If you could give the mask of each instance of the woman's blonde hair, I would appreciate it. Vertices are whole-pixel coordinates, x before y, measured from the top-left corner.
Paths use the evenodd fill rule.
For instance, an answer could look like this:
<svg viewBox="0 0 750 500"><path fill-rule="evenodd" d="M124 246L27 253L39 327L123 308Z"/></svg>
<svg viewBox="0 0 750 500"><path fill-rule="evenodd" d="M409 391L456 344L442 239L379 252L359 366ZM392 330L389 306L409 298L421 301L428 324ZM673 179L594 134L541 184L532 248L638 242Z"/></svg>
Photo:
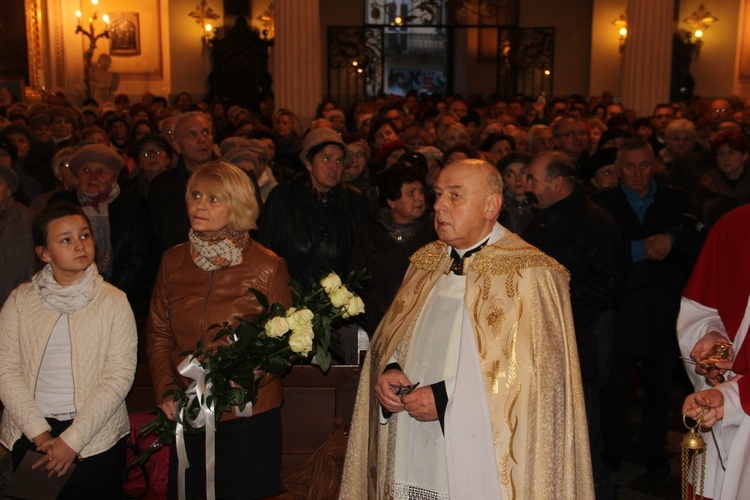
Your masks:
<svg viewBox="0 0 750 500"><path fill-rule="evenodd" d="M186 203L190 202L193 191L199 183L203 191L211 194L225 201L230 211L228 229L247 231L257 228L256 222L259 214L259 207L254 187L246 173L239 168L224 161L215 161L199 167L191 176L188 183L186 193Z"/></svg>
<svg viewBox="0 0 750 500"><path fill-rule="evenodd" d="M297 137L303 138L304 134L301 122L298 116L293 112L287 109L281 108L274 112L272 117L273 131L276 132L276 125L279 119L283 116L288 116L292 123L292 128Z"/></svg>

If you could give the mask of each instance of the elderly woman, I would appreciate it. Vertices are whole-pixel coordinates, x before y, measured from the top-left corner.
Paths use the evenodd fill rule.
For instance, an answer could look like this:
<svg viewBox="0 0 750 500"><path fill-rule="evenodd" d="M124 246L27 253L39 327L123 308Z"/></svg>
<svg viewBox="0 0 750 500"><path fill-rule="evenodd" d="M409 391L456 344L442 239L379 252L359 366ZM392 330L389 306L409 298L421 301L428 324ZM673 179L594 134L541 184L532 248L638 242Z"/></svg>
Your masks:
<svg viewBox="0 0 750 500"><path fill-rule="evenodd" d="M180 379L177 369L186 352L196 350L196 342L201 341L204 350L215 346L213 325L225 322L236 323L238 317L251 319L265 310L249 288L260 290L271 303L279 302L287 308L291 302L291 292L287 283L289 276L284 261L271 251L249 238L248 231L255 228L259 210L254 189L245 172L228 163L220 161L200 166L192 175L187 186L186 203L191 226L189 242L178 245L165 252L154 288L147 332L147 350L153 386L159 406L169 418L174 418L177 404L165 393L173 379ZM281 438L280 406L284 398L279 377L266 374L261 382L256 403L252 407L252 416L225 413L218 425L216 436L215 492L217 498L258 498L276 495L280 492ZM205 438L203 434L185 435L189 464L186 479L186 490L197 495L205 491ZM170 464L169 496L174 497L177 485L177 458L173 452Z"/></svg>
<svg viewBox="0 0 750 500"><path fill-rule="evenodd" d="M291 111L284 109L279 109L274 114L272 119L273 123L273 130L278 144L275 157L276 167L277 171L282 174L281 178L289 178L293 175L303 170L303 166L300 162L298 158L301 148L303 133L302 125L296 114Z"/></svg>
<svg viewBox="0 0 750 500"><path fill-rule="evenodd" d="M39 196L30 204L30 208L35 212L39 212L47 206L51 197L60 192L72 191L78 188L78 181L77 177L70 168L69 161L71 157L76 153L78 147L65 147L58 151L54 156L51 162L51 171L57 182L56 188Z"/></svg>
<svg viewBox="0 0 750 500"><path fill-rule="evenodd" d="M96 244L96 262L99 273L110 283L126 293L136 315L145 315L148 305L148 289L146 285L150 282L151 242L150 219L145 199L136 193L121 190L116 179L123 167L123 158L111 148L97 144L82 146L68 161L71 170L77 177L79 183L76 191L61 192L50 197L50 205L61 200L82 206L84 212L89 219Z"/></svg>
<svg viewBox="0 0 750 500"><path fill-rule="evenodd" d="M150 133L140 137L135 141L130 149L129 158L133 159L137 162L127 181L123 183L123 189L133 191L145 197L147 196L150 182L154 178L169 167L172 152L172 148L168 140L160 134L156 133Z"/></svg>
<svg viewBox="0 0 750 500"><path fill-rule="evenodd" d="M503 207L499 216L498 220L503 226L517 234L522 233L533 216L531 204L527 197L527 177L526 170L532 158L532 154L521 152L511 152L498 161L497 167L502 176L504 188L503 199Z"/></svg>
<svg viewBox="0 0 750 500"><path fill-rule="evenodd" d="M7 137L16 148L17 152L17 158L14 165L14 169L21 179L28 176L39 182L43 191L52 190L55 185L54 179L49 168L49 164L55 151L50 148L39 147L36 143L35 135L32 130L25 126L19 125L11 125L0 130L0 137Z"/></svg>
<svg viewBox="0 0 750 500"><path fill-rule="evenodd" d="M381 147L388 143L399 139L398 131L398 127L392 119L384 117L378 117L373 119L369 131L369 141L372 147L372 157L374 158Z"/></svg>
<svg viewBox="0 0 750 500"><path fill-rule="evenodd" d="M369 216L369 205L366 197L342 181L343 174L348 158L346 146L338 133L329 128L312 130L305 138L300 158L304 162L307 172L276 187L269 195L260 218L260 241L286 259L292 276L305 288L331 270L342 276L347 267L355 237L360 226Z"/></svg>
<svg viewBox="0 0 750 500"><path fill-rule="evenodd" d="M391 303L403 279L410 262L409 258L416 250L437 238L432 219L425 201L424 179L421 171L400 161L379 175L378 184L382 207L375 218L363 224L355 241L349 265L350 269L366 269L372 278L367 288L361 295L365 303L365 313L359 324L371 337Z"/></svg>
<svg viewBox="0 0 750 500"><path fill-rule="evenodd" d="M734 131L725 131L717 135L711 143L711 154L715 158L716 166L706 174L702 178L692 195L691 203L694 214L701 219L707 231L714 225L719 218L731 210L750 201L750 175L748 171L748 160L750 156L750 141L741 133Z"/></svg>
<svg viewBox="0 0 750 500"><path fill-rule="evenodd" d="M15 171L20 181L19 186L14 196L17 201L27 206L37 197L41 194L42 190L41 185L35 178L25 174L16 167L16 163L18 158L17 148L9 138L0 136L0 167L8 168Z"/></svg>
<svg viewBox="0 0 750 500"><path fill-rule="evenodd" d="M498 161L507 155L516 150L516 144L514 138L506 134L490 134L482 143L479 148L479 152L487 152L492 154L496 161Z"/></svg>
<svg viewBox="0 0 750 500"><path fill-rule="evenodd" d="M258 139L243 139L244 141L241 146L230 150L224 155L223 159L239 167L249 173L252 177L253 182L257 184L259 197L264 204L272 189L276 187L278 183L274 176L270 167L271 157L270 151L266 143Z"/></svg>
<svg viewBox="0 0 750 500"><path fill-rule="evenodd" d="M367 167L370 157L370 148L366 140L356 137L354 141L348 143L346 147L351 160L350 164L346 166L342 177L342 181L356 187L365 194L371 187L371 180L370 171Z"/></svg>
<svg viewBox="0 0 750 500"><path fill-rule="evenodd" d="M660 151L660 157L663 163L669 164L676 158L696 150L696 136L697 134L695 126L690 120L682 119L678 119L671 122L665 130L666 147Z"/></svg>
<svg viewBox="0 0 750 500"><path fill-rule="evenodd" d="M470 140L470 136L468 131L465 126L459 123L447 123L440 127L437 132L437 140L436 145L444 152L451 148L460 144L469 144Z"/></svg>
<svg viewBox="0 0 750 500"><path fill-rule="evenodd" d="M423 154L427 160L428 167L425 179L425 186L428 191L431 190L435 183L442 167L443 161L443 152L439 149L433 146L427 146L417 150L417 152Z"/></svg>

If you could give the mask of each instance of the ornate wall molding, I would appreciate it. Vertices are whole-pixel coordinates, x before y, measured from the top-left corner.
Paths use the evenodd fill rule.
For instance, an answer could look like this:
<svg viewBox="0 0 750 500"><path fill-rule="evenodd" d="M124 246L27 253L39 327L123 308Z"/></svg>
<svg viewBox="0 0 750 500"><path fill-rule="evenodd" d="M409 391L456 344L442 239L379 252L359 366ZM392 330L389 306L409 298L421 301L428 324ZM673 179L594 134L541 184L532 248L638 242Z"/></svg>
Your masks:
<svg viewBox="0 0 750 500"><path fill-rule="evenodd" d="M42 46L41 9L41 0L25 0L25 19L28 57L29 79L29 86L34 89L39 90L44 84Z"/></svg>
<svg viewBox="0 0 750 500"><path fill-rule="evenodd" d="M48 91L58 87L65 87L65 58L63 34L63 22L62 18L63 8L63 0L48 0L47 5L47 12L49 41L50 63L51 74L53 75L52 81L46 82Z"/></svg>

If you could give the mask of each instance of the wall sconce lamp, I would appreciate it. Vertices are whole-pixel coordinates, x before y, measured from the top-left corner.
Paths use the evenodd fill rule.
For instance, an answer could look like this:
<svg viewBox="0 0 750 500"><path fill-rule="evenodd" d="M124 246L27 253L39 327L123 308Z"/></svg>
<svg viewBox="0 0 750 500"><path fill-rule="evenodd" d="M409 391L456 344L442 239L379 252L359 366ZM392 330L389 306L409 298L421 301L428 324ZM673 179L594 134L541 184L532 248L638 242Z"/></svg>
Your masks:
<svg viewBox="0 0 750 500"><path fill-rule="evenodd" d="M77 19L76 34L81 34L89 41L89 47L84 53L84 80L87 96L91 98L91 82L89 78L93 55L97 46L98 39L110 37L109 26L110 20L108 15L104 14L101 19L105 22L104 29L101 33L96 34L95 27L95 23L98 19L97 9L99 0L91 0L93 8L93 12L92 16L88 18L89 26L88 31L83 27L81 23L82 14L80 10L75 11L75 15Z"/></svg>
<svg viewBox="0 0 750 500"><path fill-rule="evenodd" d="M266 10L262 12L262 14L256 18L260 22L263 27L262 33L264 40L273 40L275 36L275 26L274 22L275 12L274 2L271 2Z"/></svg>
<svg viewBox="0 0 750 500"><path fill-rule="evenodd" d="M209 47L213 39L212 35L216 32L214 28L210 23L209 20L214 21L221 17L208 5L206 0L201 0L200 4L196 6L195 10L188 15L196 20L196 23L201 27L202 31L201 39L204 49Z"/></svg>
<svg viewBox="0 0 750 500"><path fill-rule="evenodd" d="M204 28L204 33L202 39L202 43L204 48L209 47L213 39L212 35L216 32L213 27L210 23L207 23Z"/></svg>
<svg viewBox="0 0 750 500"><path fill-rule="evenodd" d="M682 21L689 25L689 30L686 34L687 43L694 44L698 51L703 44L702 36L712 24L718 21L717 17L713 16L710 12L705 9L704 4L700 4L697 10L694 12L687 18Z"/></svg>
<svg viewBox="0 0 750 500"><path fill-rule="evenodd" d="M626 14L622 14L616 19L611 23L618 29L619 37L619 52L622 53L624 52L625 45L627 37L627 21L625 15Z"/></svg>

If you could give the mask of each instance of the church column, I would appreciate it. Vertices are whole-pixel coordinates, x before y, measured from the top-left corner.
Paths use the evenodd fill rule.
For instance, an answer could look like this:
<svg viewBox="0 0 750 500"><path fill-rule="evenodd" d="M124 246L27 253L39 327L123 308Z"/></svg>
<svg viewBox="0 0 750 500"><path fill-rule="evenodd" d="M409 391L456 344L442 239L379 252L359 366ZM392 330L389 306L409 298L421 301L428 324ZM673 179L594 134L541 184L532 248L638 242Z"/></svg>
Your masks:
<svg viewBox="0 0 750 500"><path fill-rule="evenodd" d="M305 128L314 116L316 107L323 95L322 74L322 52L319 9L319 0L275 0L275 34L273 53L273 85L276 109L285 108L297 113Z"/></svg>
<svg viewBox="0 0 750 500"><path fill-rule="evenodd" d="M626 108L633 109L641 116L649 116L656 104L669 101L672 57L672 39L675 28L674 17L674 0L629 0L627 13L628 27L628 35L623 58L623 75L622 88L623 104Z"/></svg>

